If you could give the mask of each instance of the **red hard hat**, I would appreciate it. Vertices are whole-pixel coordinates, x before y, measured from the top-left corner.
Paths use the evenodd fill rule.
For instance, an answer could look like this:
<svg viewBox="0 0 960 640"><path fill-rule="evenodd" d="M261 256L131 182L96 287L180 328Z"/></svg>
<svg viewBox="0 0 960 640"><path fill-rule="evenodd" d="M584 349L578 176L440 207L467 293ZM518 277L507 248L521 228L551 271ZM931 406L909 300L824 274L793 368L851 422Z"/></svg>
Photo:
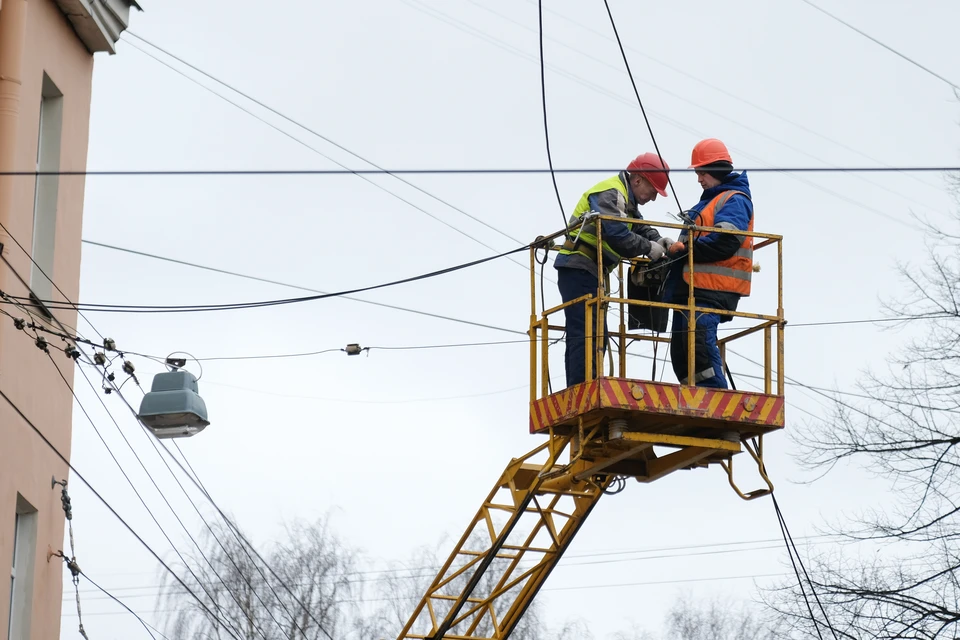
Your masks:
<svg viewBox="0 0 960 640"><path fill-rule="evenodd" d="M710 138L698 142L693 149L690 168L698 168L715 162L724 161L728 162L732 164L732 160L728 150L724 143L718 139Z"/></svg>
<svg viewBox="0 0 960 640"><path fill-rule="evenodd" d="M638 156L627 166L627 172L632 173L641 173L651 184L661 196L667 196L668 177L669 167L657 154L649 152Z"/></svg>

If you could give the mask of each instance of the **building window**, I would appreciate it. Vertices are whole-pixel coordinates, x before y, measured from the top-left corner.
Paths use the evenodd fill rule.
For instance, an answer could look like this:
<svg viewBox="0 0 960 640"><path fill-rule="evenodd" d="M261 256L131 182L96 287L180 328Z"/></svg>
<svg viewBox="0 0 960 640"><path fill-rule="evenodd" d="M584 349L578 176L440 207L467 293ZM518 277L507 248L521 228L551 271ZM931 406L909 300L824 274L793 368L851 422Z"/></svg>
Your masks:
<svg viewBox="0 0 960 640"><path fill-rule="evenodd" d="M52 300L52 284L55 247L59 175L38 175L35 184L34 213L32 255L34 263L31 268L30 288L40 300ZM38 137L36 168L38 172L56 172L60 170L60 156L63 102L63 95L49 77L45 73L43 77Z"/></svg>
<svg viewBox="0 0 960 640"><path fill-rule="evenodd" d="M8 640L16 640L30 637L30 627L32 604L34 568L36 552L37 526L37 511L22 496L18 495L14 523L13 550L10 579L9 621L7 634Z"/></svg>

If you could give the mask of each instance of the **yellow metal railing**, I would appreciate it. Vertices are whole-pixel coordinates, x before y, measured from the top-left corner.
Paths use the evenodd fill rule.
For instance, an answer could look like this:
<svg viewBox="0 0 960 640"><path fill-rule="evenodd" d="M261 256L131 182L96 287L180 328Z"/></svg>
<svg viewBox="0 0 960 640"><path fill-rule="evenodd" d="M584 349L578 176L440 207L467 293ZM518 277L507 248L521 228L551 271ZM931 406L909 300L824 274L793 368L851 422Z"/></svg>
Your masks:
<svg viewBox="0 0 960 640"><path fill-rule="evenodd" d="M531 313L528 334L530 338L530 398L532 402L551 393L549 382L550 351L551 341L561 336L566 326L551 321L554 316L573 305L585 303L585 381L594 380L603 370L607 350L603 349L604 318L611 304L619 306L619 328L607 332L610 337L618 337L616 353L616 373L612 354L608 372L611 377L628 378L627 341L653 342L669 346L670 337L628 331L626 317L630 306L665 309L688 313L687 350L687 380L694 380L696 315L700 313L713 313L745 319L756 323L731 335L718 339L721 356L726 363L726 345L753 334L763 331L763 390L765 394L782 396L784 392L784 329L786 324L783 308L783 266L782 235L632 219L632 224L687 231L688 251L685 257L690 276L686 305L654 301L629 299L626 294L625 266L649 264L646 258L623 259L608 279L608 285L601 281L595 294L589 294L546 309L540 309L537 268L544 268L546 259L537 259L541 252L556 250L554 239L562 242L567 233L576 234L581 225L538 238L530 250ZM738 311L729 311L697 306L694 295L696 275L692 240L705 232L754 237L754 252L772 246L776 246L777 262L777 307L775 315ZM598 244L602 243L602 220L624 222L623 218L608 216L585 217L581 224L595 220ZM597 273L605 274L602 251L597 251ZM615 293L607 290L616 284ZM593 371L595 358L598 371Z"/></svg>

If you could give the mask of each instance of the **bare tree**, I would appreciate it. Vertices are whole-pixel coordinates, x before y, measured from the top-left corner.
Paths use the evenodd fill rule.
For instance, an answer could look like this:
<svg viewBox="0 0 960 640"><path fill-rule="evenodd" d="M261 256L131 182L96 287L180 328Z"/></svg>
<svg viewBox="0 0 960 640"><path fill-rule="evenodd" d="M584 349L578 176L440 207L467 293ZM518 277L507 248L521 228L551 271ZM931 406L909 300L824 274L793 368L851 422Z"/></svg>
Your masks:
<svg viewBox="0 0 960 640"><path fill-rule="evenodd" d="M800 459L816 469L827 471L841 461L854 460L890 483L879 507L864 512L837 529L850 539L889 543L882 559L861 560L838 553L813 560L813 583L837 635L846 638L960 638L960 456L960 212L952 222L953 232L929 223L925 266L900 265L907 291L896 299L885 303L888 312L916 336L890 357L885 371L864 373L860 387L863 401L836 396L830 419L809 426L799 439L803 449ZM769 600L791 619L797 630L813 633L812 621L796 589L783 589ZM815 604L815 617L823 618Z"/></svg>
<svg viewBox="0 0 960 640"><path fill-rule="evenodd" d="M664 640L782 640L787 637L777 619L763 619L752 605L721 597L703 598L696 598L688 594L680 597L672 606L664 622L664 633L658 636L646 629L635 627L629 631L620 631L613 636L614 640L656 640L660 637Z"/></svg>
<svg viewBox="0 0 960 640"><path fill-rule="evenodd" d="M174 577L167 575L158 607L175 609L176 613L167 618L167 630L172 637L188 640L209 640L236 637L242 640L275 640L284 639L329 640L328 634L338 640L370 638L359 606L362 596L357 573L357 553L344 545L330 530L326 519L311 523L297 522L286 529L284 538L262 557L267 561L262 563L240 534L223 523L212 524L200 544L204 551L185 556L191 568L181 567L180 577L200 599L193 598Z"/></svg>

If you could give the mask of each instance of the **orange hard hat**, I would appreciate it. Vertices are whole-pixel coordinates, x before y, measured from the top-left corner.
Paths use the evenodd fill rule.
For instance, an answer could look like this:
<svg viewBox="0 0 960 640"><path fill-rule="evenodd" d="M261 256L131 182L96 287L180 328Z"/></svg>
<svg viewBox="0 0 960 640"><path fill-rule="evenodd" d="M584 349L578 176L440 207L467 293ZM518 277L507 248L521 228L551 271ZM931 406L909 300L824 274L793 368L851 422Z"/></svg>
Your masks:
<svg viewBox="0 0 960 640"><path fill-rule="evenodd" d="M712 138L702 140L695 145L692 152L690 169L697 168L717 162L724 161L732 164L732 160L729 152L725 144L718 139Z"/></svg>
<svg viewBox="0 0 960 640"><path fill-rule="evenodd" d="M628 173L641 173L651 184L661 196L667 196L668 177L669 167L665 161L655 153L649 152L638 156L630 162L626 169Z"/></svg>

